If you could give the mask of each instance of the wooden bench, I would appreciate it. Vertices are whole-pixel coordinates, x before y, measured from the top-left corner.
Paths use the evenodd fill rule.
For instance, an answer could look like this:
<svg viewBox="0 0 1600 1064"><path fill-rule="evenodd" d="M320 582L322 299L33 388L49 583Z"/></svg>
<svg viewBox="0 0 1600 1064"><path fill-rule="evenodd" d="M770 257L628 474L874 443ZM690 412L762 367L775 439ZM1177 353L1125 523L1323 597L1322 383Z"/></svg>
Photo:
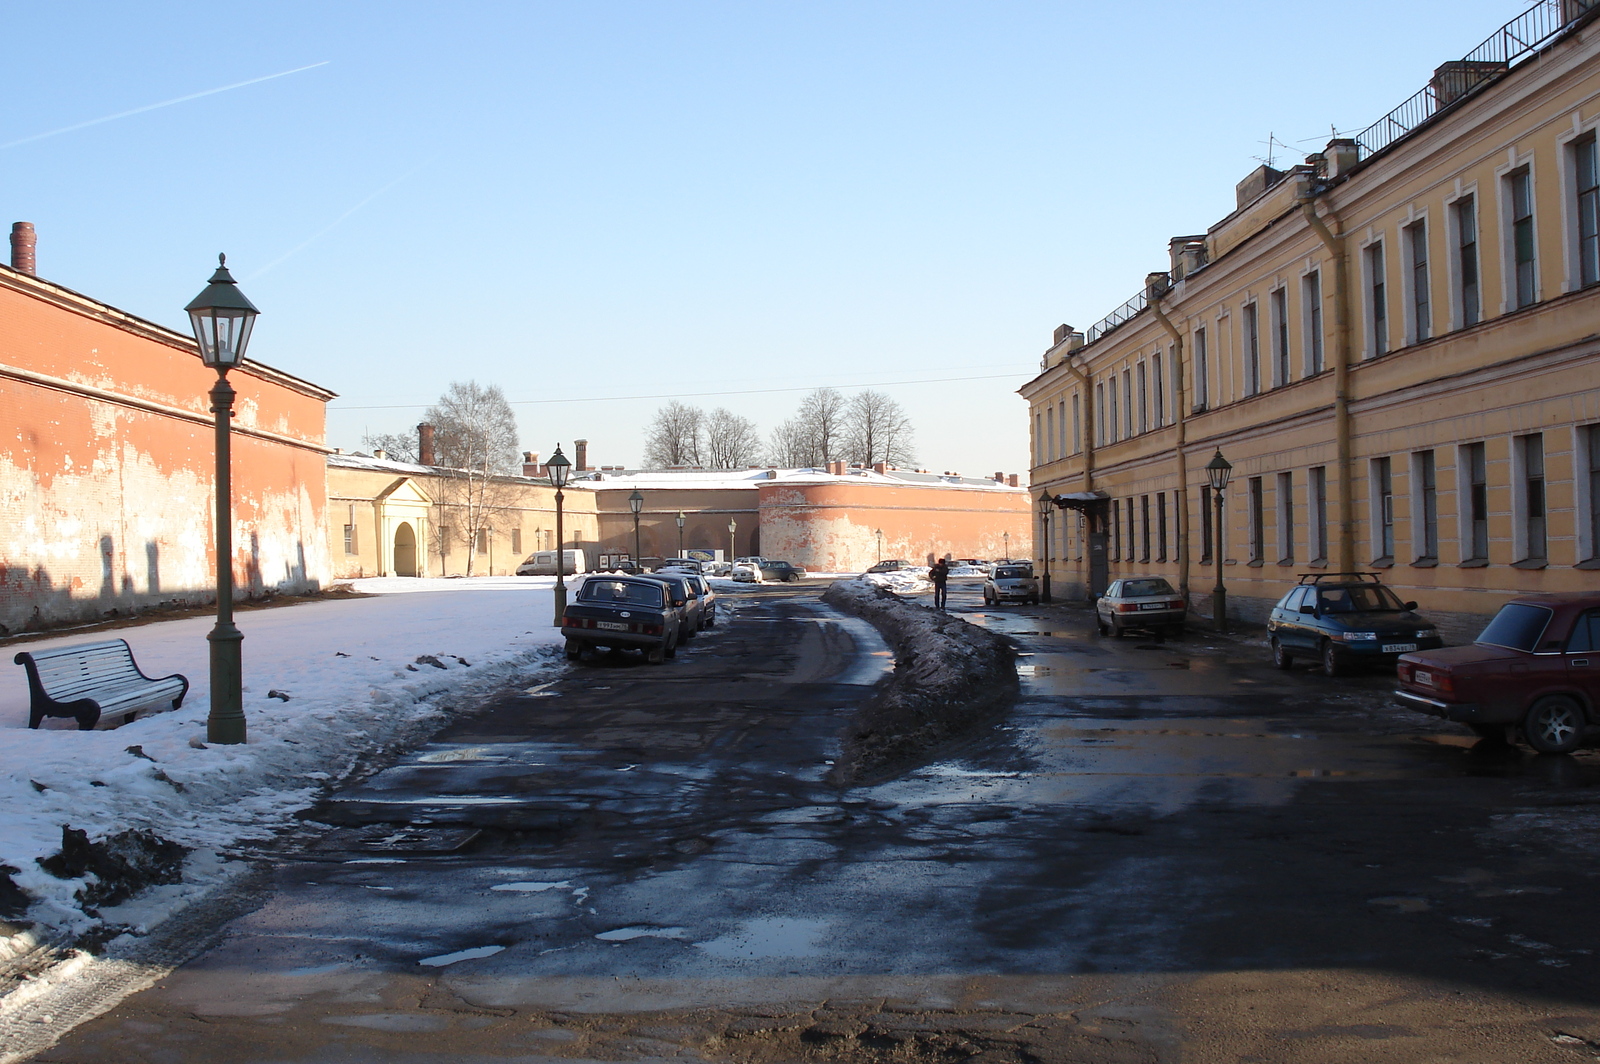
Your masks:
<svg viewBox="0 0 1600 1064"><path fill-rule="evenodd" d="M190 685L186 677L178 674L158 679L146 676L136 664L126 640L118 639L15 654L14 662L26 668L30 691L30 728L37 729L45 716L77 718L79 730L91 730L104 718L118 716L125 722L134 718L139 711L168 702L174 710L180 706Z"/></svg>

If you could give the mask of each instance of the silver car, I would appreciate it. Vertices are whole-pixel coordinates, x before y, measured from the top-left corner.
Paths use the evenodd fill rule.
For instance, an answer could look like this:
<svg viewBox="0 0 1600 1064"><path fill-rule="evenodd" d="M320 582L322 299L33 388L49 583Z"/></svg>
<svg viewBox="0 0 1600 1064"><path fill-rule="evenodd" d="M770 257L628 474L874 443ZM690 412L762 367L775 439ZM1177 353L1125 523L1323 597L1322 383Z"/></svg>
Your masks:
<svg viewBox="0 0 1600 1064"><path fill-rule="evenodd" d="M1113 581L1096 603L1096 620L1100 634L1119 638L1127 629L1139 629L1159 634L1164 633L1181 634L1185 622L1187 610L1185 599L1162 577L1132 577Z"/></svg>
<svg viewBox="0 0 1600 1064"><path fill-rule="evenodd" d="M1040 600L1039 584L1029 564L999 564L985 582L983 592L985 605L996 605L1009 601L1037 604Z"/></svg>

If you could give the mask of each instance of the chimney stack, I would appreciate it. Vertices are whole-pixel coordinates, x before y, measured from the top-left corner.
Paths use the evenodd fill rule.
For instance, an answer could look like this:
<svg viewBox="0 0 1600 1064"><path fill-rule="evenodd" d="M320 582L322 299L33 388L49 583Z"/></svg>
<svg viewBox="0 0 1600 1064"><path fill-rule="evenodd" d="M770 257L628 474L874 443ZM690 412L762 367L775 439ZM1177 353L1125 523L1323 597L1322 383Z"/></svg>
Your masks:
<svg viewBox="0 0 1600 1064"><path fill-rule="evenodd" d="M574 444L575 459L574 464L574 472L587 472L587 449L588 441L584 439L575 439Z"/></svg>
<svg viewBox="0 0 1600 1064"><path fill-rule="evenodd" d="M36 260L35 256L36 234L33 224L29 222L15 222L11 232L11 264L13 269L31 276L36 275Z"/></svg>
<svg viewBox="0 0 1600 1064"><path fill-rule="evenodd" d="M434 425L423 423L417 426L419 442L418 455L418 463L425 466L431 466L435 465L434 440Z"/></svg>
<svg viewBox="0 0 1600 1064"><path fill-rule="evenodd" d="M1009 475L1008 480L1009 487L1019 487L1019 474L1014 473Z"/></svg>
<svg viewBox="0 0 1600 1064"><path fill-rule="evenodd" d="M546 474L539 464L539 456L537 452L526 452L522 453L522 475L531 478L537 478Z"/></svg>

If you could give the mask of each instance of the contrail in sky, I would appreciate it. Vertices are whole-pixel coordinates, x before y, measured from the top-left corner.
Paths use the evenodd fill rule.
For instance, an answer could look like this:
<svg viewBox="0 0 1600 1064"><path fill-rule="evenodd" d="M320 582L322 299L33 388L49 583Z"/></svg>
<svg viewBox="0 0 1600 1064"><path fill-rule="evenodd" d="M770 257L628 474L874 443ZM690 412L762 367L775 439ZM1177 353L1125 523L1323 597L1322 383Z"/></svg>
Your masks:
<svg viewBox="0 0 1600 1064"><path fill-rule="evenodd" d="M431 159L422 163L386 184L357 203L308 238L242 279L248 281L258 278L299 252L314 243L362 208L431 163Z"/></svg>
<svg viewBox="0 0 1600 1064"><path fill-rule="evenodd" d="M0 145L0 150L3 150L112 121L208 96L286 76L325 65L332 61L322 61L317 63L198 92L172 99L97 118L54 130L29 136Z"/></svg>

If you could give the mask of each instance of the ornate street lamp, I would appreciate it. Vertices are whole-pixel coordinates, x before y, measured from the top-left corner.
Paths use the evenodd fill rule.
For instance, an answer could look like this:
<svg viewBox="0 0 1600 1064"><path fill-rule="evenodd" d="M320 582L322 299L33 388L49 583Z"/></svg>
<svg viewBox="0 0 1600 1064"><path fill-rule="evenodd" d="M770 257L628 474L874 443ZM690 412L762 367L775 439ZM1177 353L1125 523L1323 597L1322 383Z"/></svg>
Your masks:
<svg viewBox="0 0 1600 1064"><path fill-rule="evenodd" d="M635 549L633 562L634 566L641 566L640 529L639 524L644 498L636 488L628 498L629 507L633 515Z"/></svg>
<svg viewBox="0 0 1600 1064"><path fill-rule="evenodd" d="M735 536L737 528L736 520L730 519L728 526L728 530L730 538L729 559L730 565L733 560L736 553L735 544Z"/></svg>
<svg viewBox="0 0 1600 1064"><path fill-rule="evenodd" d="M240 291L225 265L225 255L219 255L219 265L205 289L186 306L204 365L217 371L217 380L209 394L211 410L215 416L217 620L207 639L210 645L210 707L207 725L207 741L220 744L243 744L246 740L246 722L242 705L242 634L233 623L233 600L230 425L236 393L227 380L227 372L242 363L258 310Z"/></svg>
<svg viewBox="0 0 1600 1064"><path fill-rule="evenodd" d="M1040 552L1042 563L1042 600L1047 603L1052 601L1049 561L1049 552L1051 545L1049 524L1052 511L1055 507L1054 500L1048 491L1044 491L1036 502L1043 530L1043 546Z"/></svg>
<svg viewBox="0 0 1600 1064"><path fill-rule="evenodd" d="M563 490L570 478L571 462L563 455L559 443L547 463L548 476L555 489L556 523L556 582L553 590L554 608L554 626L562 626L567 600L567 590L564 580L564 563Z"/></svg>
<svg viewBox="0 0 1600 1064"><path fill-rule="evenodd" d="M1226 591L1223 578L1223 540L1224 508L1223 493L1230 479L1232 467L1218 449L1214 457L1205 467L1206 473L1215 498L1215 534L1213 540L1213 548L1216 570L1216 584L1213 590L1213 616L1219 632L1227 633Z"/></svg>
<svg viewBox="0 0 1600 1064"><path fill-rule="evenodd" d="M678 544L679 548L677 556L680 558L684 557L684 529L686 521L686 516L683 511L679 511L676 516L676 523L678 531Z"/></svg>
<svg viewBox="0 0 1600 1064"><path fill-rule="evenodd" d="M874 531L877 538L877 561L883 561L883 533L881 528Z"/></svg>
<svg viewBox="0 0 1600 1064"><path fill-rule="evenodd" d="M1003 532L1003 536L1005 559L1006 562L1010 563L1009 550L1009 530Z"/></svg>

